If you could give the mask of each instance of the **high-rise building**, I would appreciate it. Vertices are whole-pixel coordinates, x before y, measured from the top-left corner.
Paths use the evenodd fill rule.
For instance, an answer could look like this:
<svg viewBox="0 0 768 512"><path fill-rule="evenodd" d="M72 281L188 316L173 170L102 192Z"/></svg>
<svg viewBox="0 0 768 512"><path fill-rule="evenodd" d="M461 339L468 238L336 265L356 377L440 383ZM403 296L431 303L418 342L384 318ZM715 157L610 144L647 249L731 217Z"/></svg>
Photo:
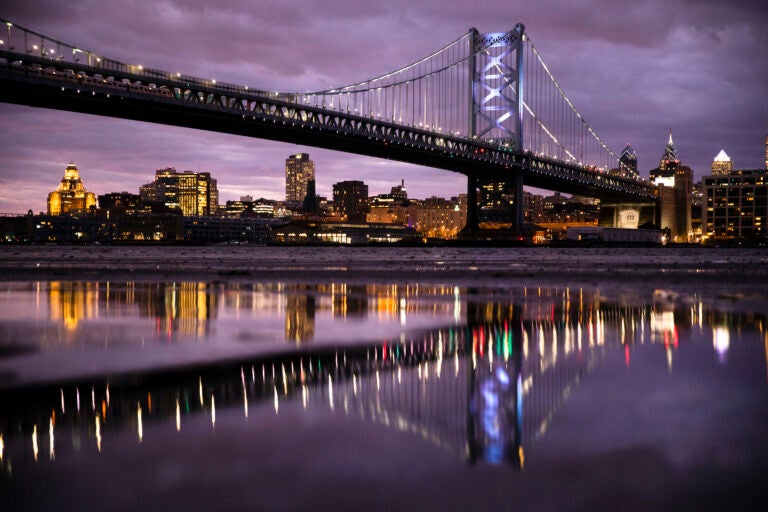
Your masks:
<svg viewBox="0 0 768 512"><path fill-rule="evenodd" d="M768 172L763 168L753 170L736 170L727 175L704 176L702 180L702 238L713 240L757 239L764 240L768 231Z"/></svg>
<svg viewBox="0 0 768 512"><path fill-rule="evenodd" d="M766 135L765 140L765 168L768 169L768 135Z"/></svg>
<svg viewBox="0 0 768 512"><path fill-rule="evenodd" d="M48 195L47 204L47 210L49 215L61 215L71 213L85 213L91 208L96 206L96 197L94 193L87 191L84 187L77 168L72 161L67 166L63 177L57 189Z"/></svg>
<svg viewBox="0 0 768 512"><path fill-rule="evenodd" d="M732 162L729 156L725 152L722 148L713 161L711 166L711 170L713 175L723 175L728 174L733 171L733 167Z"/></svg>
<svg viewBox="0 0 768 512"><path fill-rule="evenodd" d="M681 163L677 156L676 147L673 141L671 128L670 128L668 141L663 155L660 161L659 167L650 171L650 180L656 185L662 184L668 187L673 187L675 182L675 168Z"/></svg>
<svg viewBox="0 0 768 512"><path fill-rule="evenodd" d="M366 216L368 209L368 186L361 181L354 180L340 182L333 185L333 202L334 208L338 214L346 217L349 222L365 222Z"/></svg>
<svg viewBox="0 0 768 512"><path fill-rule="evenodd" d="M690 167L682 165L677 153L670 128L668 141L658 168L650 170L650 178L653 183L660 187L660 207L657 213L656 223L659 228L669 230L672 242L689 242L692 238L691 205L693 190L693 172Z"/></svg>
<svg viewBox="0 0 768 512"><path fill-rule="evenodd" d="M638 174L638 165L636 152L629 143L627 143L621 154L619 160L621 169L629 173L631 176L636 177Z"/></svg>
<svg viewBox="0 0 768 512"><path fill-rule="evenodd" d="M141 200L161 202L168 208L181 210L183 216L195 216L212 215L216 213L218 208L218 198L217 181L207 172L201 172L185 171L179 174L174 167L170 167L156 170L155 181L144 185L140 189Z"/></svg>
<svg viewBox="0 0 768 512"><path fill-rule="evenodd" d="M285 173L285 178L286 202L288 206L297 207L301 207L307 194L308 182L315 179L315 166L313 162L305 152L289 156L286 160Z"/></svg>

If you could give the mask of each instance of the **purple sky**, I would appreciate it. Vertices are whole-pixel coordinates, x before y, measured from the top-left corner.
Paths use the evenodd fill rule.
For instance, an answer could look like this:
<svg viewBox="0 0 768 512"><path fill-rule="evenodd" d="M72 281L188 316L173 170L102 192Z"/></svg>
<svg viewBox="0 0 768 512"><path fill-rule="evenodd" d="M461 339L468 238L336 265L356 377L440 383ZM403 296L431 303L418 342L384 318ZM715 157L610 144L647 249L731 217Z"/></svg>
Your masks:
<svg viewBox="0 0 768 512"><path fill-rule="evenodd" d="M520 21L570 98L599 135L618 153L628 141L637 149L641 174L646 177L661 157L671 126L680 159L700 176L708 173L711 161L723 147L738 168L764 168L764 140L768 132L768 8L763 0L652 0L629 2L610 0L494 0L469 2L465 0L368 2L363 0L156 0L29 0L2 3L0 17L124 62L273 90L316 90L347 84L393 70L420 58L465 33L472 25L482 32L506 31ZM69 160L76 162L87 189L98 194L116 191L138 192L138 186L151 180L155 169L169 165L181 170L210 171L217 179L222 203L245 194L284 200L284 160L289 154L308 151L315 162L318 194L330 196L333 183L345 179L363 179L372 194L387 192L404 177L410 197L449 196L465 192L465 179L461 175L382 160L236 136L0 103L0 214L45 210L47 194L56 187Z"/></svg>

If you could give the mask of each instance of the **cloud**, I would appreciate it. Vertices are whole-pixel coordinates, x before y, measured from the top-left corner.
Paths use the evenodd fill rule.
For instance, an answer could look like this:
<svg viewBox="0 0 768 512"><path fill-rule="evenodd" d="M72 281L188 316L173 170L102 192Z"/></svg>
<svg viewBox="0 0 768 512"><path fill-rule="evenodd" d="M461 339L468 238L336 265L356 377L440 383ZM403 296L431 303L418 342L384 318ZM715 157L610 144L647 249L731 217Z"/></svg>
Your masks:
<svg viewBox="0 0 768 512"><path fill-rule="evenodd" d="M483 31L508 30L521 21L560 83L593 128L618 152L629 141L637 148L642 173L658 164L670 125L684 163L692 166L699 176L707 172L712 158L723 146L739 168L763 166L763 139L768 130L768 103L765 98L768 11L761 0L691 0L618 2L606 0L441 1L362 2L354 0L295 1L195 0L74 0L69 2L31 0L6 5L3 15L21 25L128 62L273 90L310 90L338 86L384 73L416 60L467 32L472 25ZM16 194L0 196L0 211L25 211L33 204L42 209L47 193L55 188L69 159L76 160L88 188L98 193L122 190L136 191L161 166L211 171L219 182L223 200L248 195L282 198L284 158L298 151L309 152L318 164L318 192L329 197L333 182L349 179L365 179L372 194L386 192L403 177L412 197L463 194L466 184L461 175L383 160L228 135L77 114L0 104L0 149L5 154L0 183L13 186Z"/></svg>

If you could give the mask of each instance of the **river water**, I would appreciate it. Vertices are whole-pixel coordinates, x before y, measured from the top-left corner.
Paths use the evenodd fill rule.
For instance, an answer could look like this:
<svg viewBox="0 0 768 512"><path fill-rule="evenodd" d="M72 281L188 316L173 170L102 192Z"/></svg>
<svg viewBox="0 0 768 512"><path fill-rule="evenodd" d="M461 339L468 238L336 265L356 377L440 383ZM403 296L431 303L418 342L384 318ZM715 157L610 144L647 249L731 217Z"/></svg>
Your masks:
<svg viewBox="0 0 768 512"><path fill-rule="evenodd" d="M231 248L1 247L0 258L0 498L4 510L248 509L432 510L762 509L768 465L768 329L766 314L766 251L726 250L357 249L241 247Z"/></svg>

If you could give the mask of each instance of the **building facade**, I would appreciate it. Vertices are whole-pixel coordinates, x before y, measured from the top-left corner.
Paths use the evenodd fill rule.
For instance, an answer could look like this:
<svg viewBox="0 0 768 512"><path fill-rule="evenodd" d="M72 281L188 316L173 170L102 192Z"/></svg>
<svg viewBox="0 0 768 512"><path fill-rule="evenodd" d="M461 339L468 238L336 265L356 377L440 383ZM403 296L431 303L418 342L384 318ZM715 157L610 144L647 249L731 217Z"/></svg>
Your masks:
<svg viewBox="0 0 768 512"><path fill-rule="evenodd" d="M715 175L705 176L702 180L702 237L704 241L766 239L766 223L768 219L768 172L765 168L755 170L738 170L726 175Z"/></svg>
<svg viewBox="0 0 768 512"><path fill-rule="evenodd" d="M340 182L333 185L333 206L338 215L344 216L348 222L365 222L368 209L368 186L362 181L353 180Z"/></svg>
<svg viewBox="0 0 768 512"><path fill-rule="evenodd" d="M288 207L301 208L308 191L308 184L310 180L315 180L315 166L313 162L306 153L292 155L286 159L285 172L285 179L286 203Z"/></svg>
<svg viewBox="0 0 768 512"><path fill-rule="evenodd" d="M155 178L153 182L143 185L140 189L141 199L148 202L160 202L170 209L180 210L184 216L203 216L216 214L218 209L218 198L217 181L207 172L201 172L185 171L180 173L171 167L156 170Z"/></svg>
<svg viewBox="0 0 768 512"><path fill-rule="evenodd" d="M79 175L79 171L74 163L70 162L67 166L63 177L57 189L49 194L47 200L47 210L49 215L55 215L76 214L85 213L96 207L96 198L95 194L86 190Z"/></svg>

